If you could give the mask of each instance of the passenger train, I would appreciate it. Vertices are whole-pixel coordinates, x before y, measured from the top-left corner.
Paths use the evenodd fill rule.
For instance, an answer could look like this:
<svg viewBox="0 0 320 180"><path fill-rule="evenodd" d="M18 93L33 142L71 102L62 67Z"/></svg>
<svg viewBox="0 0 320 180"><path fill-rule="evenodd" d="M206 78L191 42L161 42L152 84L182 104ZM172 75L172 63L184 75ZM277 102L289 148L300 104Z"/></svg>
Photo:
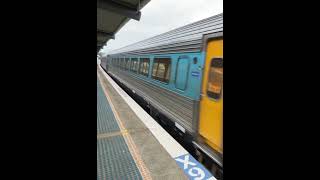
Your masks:
<svg viewBox="0 0 320 180"><path fill-rule="evenodd" d="M223 159L223 14L219 14L156 36L108 53L107 57L102 57L100 66L119 84L137 100L141 106L153 116L180 133L189 144L193 147L199 158L210 159L212 173L222 175Z"/></svg>

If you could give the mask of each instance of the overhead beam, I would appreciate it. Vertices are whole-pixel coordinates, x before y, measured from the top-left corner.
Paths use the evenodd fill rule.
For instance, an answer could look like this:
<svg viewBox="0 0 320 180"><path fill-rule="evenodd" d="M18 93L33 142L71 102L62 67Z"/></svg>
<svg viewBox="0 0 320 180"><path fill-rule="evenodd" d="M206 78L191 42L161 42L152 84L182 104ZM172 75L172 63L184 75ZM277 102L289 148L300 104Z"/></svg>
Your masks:
<svg viewBox="0 0 320 180"><path fill-rule="evenodd" d="M98 41L97 46L104 46L105 43L101 42L99 42Z"/></svg>
<svg viewBox="0 0 320 180"><path fill-rule="evenodd" d="M97 45L97 51L100 51L103 47L104 45L102 43L101 45Z"/></svg>
<svg viewBox="0 0 320 180"><path fill-rule="evenodd" d="M97 29L97 36L100 36L98 35L103 36L109 39L115 39L115 35L112 33L106 32L102 30Z"/></svg>
<svg viewBox="0 0 320 180"><path fill-rule="evenodd" d="M141 16L141 12L136 9L128 7L112 1L104 0L97 0L97 7L103 9L108 10L112 12L116 13L120 15L122 15L128 18L134 19L138 21L139 21Z"/></svg>
<svg viewBox="0 0 320 180"><path fill-rule="evenodd" d="M108 40L107 41L103 41L97 40L97 46L102 46L106 45L106 44Z"/></svg>

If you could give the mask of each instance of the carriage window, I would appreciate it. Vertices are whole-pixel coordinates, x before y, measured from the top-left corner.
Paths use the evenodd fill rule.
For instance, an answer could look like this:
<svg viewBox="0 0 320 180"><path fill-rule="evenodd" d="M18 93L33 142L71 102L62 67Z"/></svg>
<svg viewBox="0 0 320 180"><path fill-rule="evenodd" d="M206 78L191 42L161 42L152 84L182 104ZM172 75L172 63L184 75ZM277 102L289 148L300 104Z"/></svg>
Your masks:
<svg viewBox="0 0 320 180"><path fill-rule="evenodd" d="M213 58L211 62L211 64L209 72L209 76L207 92L208 96L215 99L219 99L221 95L222 90L223 78L223 59L221 58Z"/></svg>
<svg viewBox="0 0 320 180"><path fill-rule="evenodd" d="M149 70L149 65L150 59L148 58L142 58L140 59L139 74L145 75L143 76L148 76Z"/></svg>
<svg viewBox="0 0 320 180"><path fill-rule="evenodd" d="M122 60L122 69L124 70L125 69L125 65L127 64L125 64L126 62L124 57Z"/></svg>
<svg viewBox="0 0 320 180"><path fill-rule="evenodd" d="M124 67L124 58L121 58L120 63L120 69L123 69Z"/></svg>
<svg viewBox="0 0 320 180"><path fill-rule="evenodd" d="M139 63L138 59L136 59L134 69L135 72L138 73Z"/></svg>
<svg viewBox="0 0 320 180"><path fill-rule="evenodd" d="M125 70L129 70L130 68L130 60L131 59L127 58L125 60Z"/></svg>
<svg viewBox="0 0 320 180"><path fill-rule="evenodd" d="M134 64L134 60L136 59L132 58L131 57L130 70L131 71L133 71Z"/></svg>
<svg viewBox="0 0 320 180"><path fill-rule="evenodd" d="M156 77L156 74L158 66L158 62L154 61L153 65L152 74L152 79L155 75Z"/></svg>
<svg viewBox="0 0 320 180"><path fill-rule="evenodd" d="M136 58L132 58L131 63L131 71L132 71L136 73L137 73L138 67L138 59Z"/></svg>
<svg viewBox="0 0 320 180"><path fill-rule="evenodd" d="M171 60L170 58L155 58L154 61L152 74L152 78L163 82L169 83L170 74L170 70Z"/></svg>

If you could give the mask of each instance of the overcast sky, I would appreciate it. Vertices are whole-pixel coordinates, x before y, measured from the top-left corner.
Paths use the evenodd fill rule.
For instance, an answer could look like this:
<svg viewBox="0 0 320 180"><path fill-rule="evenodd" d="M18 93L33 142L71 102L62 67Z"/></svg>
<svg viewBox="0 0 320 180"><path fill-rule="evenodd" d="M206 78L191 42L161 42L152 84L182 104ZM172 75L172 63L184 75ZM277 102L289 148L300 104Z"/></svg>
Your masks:
<svg viewBox="0 0 320 180"><path fill-rule="evenodd" d="M141 11L141 17L140 21L132 20L132 19L126 24L117 32L115 36L115 40L109 40L106 47L105 45L102 52L107 53L111 50L117 49L125 46L148 38L177 28L188 24L223 12L223 0L151 0Z"/></svg>

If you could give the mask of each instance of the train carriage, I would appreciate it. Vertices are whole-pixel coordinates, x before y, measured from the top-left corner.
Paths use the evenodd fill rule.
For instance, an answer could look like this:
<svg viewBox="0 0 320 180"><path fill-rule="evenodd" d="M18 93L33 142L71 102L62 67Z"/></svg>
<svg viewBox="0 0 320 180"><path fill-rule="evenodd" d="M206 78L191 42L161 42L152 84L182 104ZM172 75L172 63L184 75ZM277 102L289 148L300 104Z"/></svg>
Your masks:
<svg viewBox="0 0 320 180"><path fill-rule="evenodd" d="M101 59L101 65L106 71L109 74L126 89L132 92L143 106L154 115L160 114L186 137L198 151L200 151L215 162L218 166L222 168L223 143L223 14L220 14L179 28L108 53L107 57Z"/></svg>

